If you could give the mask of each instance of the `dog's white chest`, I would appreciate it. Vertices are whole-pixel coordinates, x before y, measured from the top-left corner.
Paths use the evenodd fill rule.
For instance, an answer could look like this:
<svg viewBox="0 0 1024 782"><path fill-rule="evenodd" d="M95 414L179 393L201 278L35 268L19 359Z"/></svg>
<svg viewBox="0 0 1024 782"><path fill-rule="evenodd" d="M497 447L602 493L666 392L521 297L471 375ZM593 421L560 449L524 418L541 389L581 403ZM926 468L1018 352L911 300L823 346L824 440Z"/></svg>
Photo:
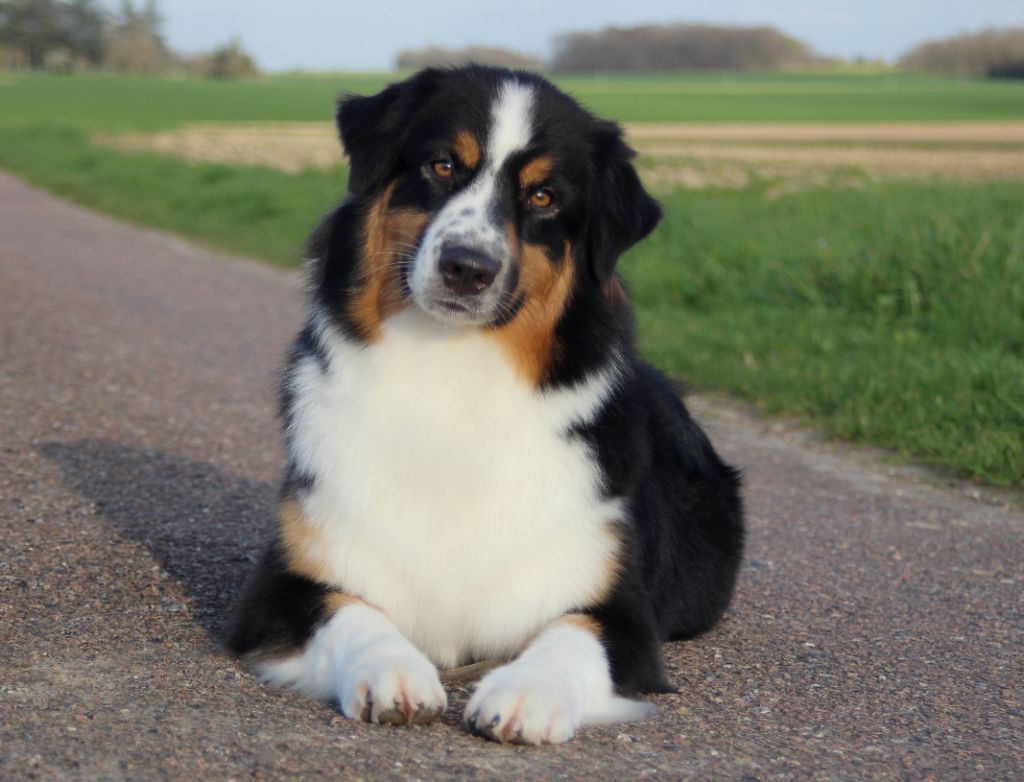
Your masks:
<svg viewBox="0 0 1024 782"><path fill-rule="evenodd" d="M528 636L561 613L590 603L607 587L615 564L620 503L601 498L599 470L583 442L565 435L572 424L595 416L611 388L611 373L603 373L577 388L542 394L519 379L497 343L475 329L453 332L410 309L386 322L381 340L366 348L336 336L329 340L331 372L324 374L312 358L295 375L296 400L292 432L293 459L316 480L302 500L304 512L319 531L331 582L383 609L403 632L440 666L453 666L468 659L515 653Z"/></svg>

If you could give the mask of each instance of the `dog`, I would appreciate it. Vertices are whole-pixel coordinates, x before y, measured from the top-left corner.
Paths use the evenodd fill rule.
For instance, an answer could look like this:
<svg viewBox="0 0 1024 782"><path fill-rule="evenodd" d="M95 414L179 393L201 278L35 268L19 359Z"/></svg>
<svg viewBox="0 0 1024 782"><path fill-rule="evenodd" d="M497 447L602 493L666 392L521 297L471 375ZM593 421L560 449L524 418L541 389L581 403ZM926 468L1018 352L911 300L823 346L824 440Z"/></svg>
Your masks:
<svg viewBox="0 0 1024 782"><path fill-rule="evenodd" d="M423 71L370 97L348 96L340 102L336 120L350 164L347 198L322 220L309 241L309 315L289 354L282 379L281 413L288 464L278 508L278 532L243 592L227 645L263 679L336 704L352 720L411 724L429 723L448 707L439 672L488 660L501 662L480 679L464 711L469 729L493 740L534 744L566 742L582 725L637 719L651 711L635 694L670 691L658 649L665 640L690 638L713 627L730 602L742 554L744 527L738 473L722 461L664 376L637 357L629 292L615 270L620 255L654 229L662 213L639 179L618 124L596 118L546 79L524 72L472 65Z"/></svg>

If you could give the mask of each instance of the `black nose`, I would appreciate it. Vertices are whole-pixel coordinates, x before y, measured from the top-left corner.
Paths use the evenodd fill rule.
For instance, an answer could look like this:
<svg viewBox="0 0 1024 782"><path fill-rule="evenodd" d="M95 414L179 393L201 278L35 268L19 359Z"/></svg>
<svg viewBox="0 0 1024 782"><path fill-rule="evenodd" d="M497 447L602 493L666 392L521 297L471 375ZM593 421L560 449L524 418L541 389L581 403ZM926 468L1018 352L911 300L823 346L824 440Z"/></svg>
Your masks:
<svg viewBox="0 0 1024 782"><path fill-rule="evenodd" d="M464 247L451 247L443 250L440 257L439 265L446 287L459 295L477 295L487 288L494 282L500 267L496 261L480 252Z"/></svg>

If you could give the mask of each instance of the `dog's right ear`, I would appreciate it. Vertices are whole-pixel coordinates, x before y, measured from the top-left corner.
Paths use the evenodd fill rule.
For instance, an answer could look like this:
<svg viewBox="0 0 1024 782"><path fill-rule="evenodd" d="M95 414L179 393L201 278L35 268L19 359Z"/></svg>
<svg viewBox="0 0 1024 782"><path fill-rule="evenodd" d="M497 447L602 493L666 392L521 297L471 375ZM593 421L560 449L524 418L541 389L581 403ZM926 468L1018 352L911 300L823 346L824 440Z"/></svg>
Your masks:
<svg viewBox="0 0 1024 782"><path fill-rule="evenodd" d="M427 69L402 82L391 85L378 94L367 97L349 94L342 97L338 104L336 119L342 143L350 162L349 191L353 193L375 192L389 179L398 160L417 109L425 104L425 94L434 90L439 71Z"/></svg>

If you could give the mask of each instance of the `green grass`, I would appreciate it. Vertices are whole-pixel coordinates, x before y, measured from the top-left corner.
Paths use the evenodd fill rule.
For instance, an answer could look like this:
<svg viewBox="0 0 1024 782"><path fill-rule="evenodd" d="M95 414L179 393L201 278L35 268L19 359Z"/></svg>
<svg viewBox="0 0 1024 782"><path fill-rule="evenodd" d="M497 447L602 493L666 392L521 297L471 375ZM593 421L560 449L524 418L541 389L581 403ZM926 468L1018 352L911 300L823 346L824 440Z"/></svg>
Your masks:
<svg viewBox="0 0 1024 782"><path fill-rule="evenodd" d="M373 93L392 78L386 75L293 78L281 77L239 82L227 82L196 79L139 78L97 74L58 76L35 74L9 76L9 83L0 84L0 126L43 124L73 127L89 131L132 130L154 130L197 121L332 121L336 97L343 92Z"/></svg>
<svg viewBox="0 0 1024 782"><path fill-rule="evenodd" d="M665 200L666 218L661 228L623 264L636 296L644 348L656 363L706 389L725 390L756 401L767 413L794 413L812 418L833 435L852 441L880 444L907 456L1001 485L1024 483L1024 184L873 184L860 189L816 189L769 199L757 188L727 192L681 192Z"/></svg>
<svg viewBox="0 0 1024 782"><path fill-rule="evenodd" d="M289 174L265 167L236 167L219 164L189 164L175 158L149 154L124 154L90 144L87 135L79 130L43 126L0 130L0 166L67 198L137 223L152 226L193 237L215 247L264 259L283 266L294 266L298 261L304 239L321 215L342 197L347 174L344 168Z"/></svg>
<svg viewBox="0 0 1024 782"><path fill-rule="evenodd" d="M623 262L637 303L644 349L652 359L700 389L726 391L753 400L766 412L803 414L837 437L887 446L906 456L1000 485L1024 483L1024 183L866 183L860 188L819 188L781 195L764 182L741 190L679 192L664 199L666 219L655 234ZM91 76L15 76L0 84L0 167L71 199L136 222L181 233L218 247L287 265L297 264L303 239L320 215L344 194L344 169L288 174L265 168L188 163L155 155L121 153L89 143L96 131L163 128L190 121L326 120L338 90L372 92L392 77L372 75L282 78L239 84ZM966 119L1024 118L1024 85L882 75L707 74L672 78L661 75L562 80L595 109L623 120Z"/></svg>
<svg viewBox="0 0 1024 782"><path fill-rule="evenodd" d="M623 121L842 121L1024 119L1024 82L909 75L890 72L875 74L755 73L662 74L619 75L607 77L557 76L555 80L596 112ZM332 115L335 98L341 92L371 93L397 77L393 74L327 74L320 76L278 76L243 82L218 82L194 79L131 78L85 74L71 77L44 75L8 75L0 84L0 125L44 123L72 126L89 130L142 130L162 128L193 121L328 121Z"/></svg>
<svg viewBox="0 0 1024 782"><path fill-rule="evenodd" d="M888 72L873 74L800 73L744 73L676 74L618 75L604 79L591 77L557 79L559 84L570 91L595 112L623 121L662 122L713 121L883 121L992 119L1003 120L1024 118L1024 83L1019 82L927 76Z"/></svg>

